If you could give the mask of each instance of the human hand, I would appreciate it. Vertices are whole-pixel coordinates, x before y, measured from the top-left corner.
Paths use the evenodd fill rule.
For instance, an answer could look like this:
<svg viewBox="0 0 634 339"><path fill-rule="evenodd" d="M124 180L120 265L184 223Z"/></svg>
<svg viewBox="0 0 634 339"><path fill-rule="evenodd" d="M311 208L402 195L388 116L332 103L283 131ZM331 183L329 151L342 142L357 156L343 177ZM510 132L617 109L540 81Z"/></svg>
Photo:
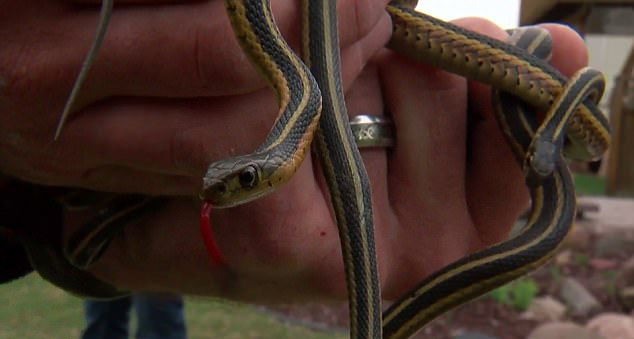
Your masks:
<svg viewBox="0 0 634 339"><path fill-rule="evenodd" d="M456 259L505 238L513 222L526 206L527 197L522 174L500 132L492 112L489 92L486 87L405 59L385 51L375 58L353 85L347 96L350 114L382 115L387 110L394 120L397 138L394 149L363 149L362 153L372 184L378 259L384 297L391 300L429 274ZM309 157L289 183L272 195L238 207L212 211L214 235L227 266L211 266L197 231L198 206L185 199L173 201L167 208L144 222L125 229L90 271L100 278L123 288L146 290L168 290L260 302L334 297L341 298L345 295L342 261L336 227L332 220L325 185L313 161ZM582 42L574 32L561 26L547 25L554 39L553 64L568 76L587 62L587 56ZM459 20L462 25L502 39L506 36L501 30L481 20Z"/></svg>
<svg viewBox="0 0 634 339"><path fill-rule="evenodd" d="M0 49L0 172L33 182L50 185L77 186L105 191L159 194L196 195L201 188L203 174L210 161L251 151L262 141L277 113L274 97L243 54L234 38L222 1L204 1L126 0L117 2L114 12L104 43L78 99L78 110L68 122L59 140L54 143L53 134L65 101L93 37L98 15L98 0L27 1L3 2L0 6L0 37L3 43ZM387 0L341 1L339 8L341 35L345 83L349 86L370 57L387 42L390 31L389 19L384 10ZM298 47L300 31L298 1L273 1L274 13L282 31L293 46Z"/></svg>

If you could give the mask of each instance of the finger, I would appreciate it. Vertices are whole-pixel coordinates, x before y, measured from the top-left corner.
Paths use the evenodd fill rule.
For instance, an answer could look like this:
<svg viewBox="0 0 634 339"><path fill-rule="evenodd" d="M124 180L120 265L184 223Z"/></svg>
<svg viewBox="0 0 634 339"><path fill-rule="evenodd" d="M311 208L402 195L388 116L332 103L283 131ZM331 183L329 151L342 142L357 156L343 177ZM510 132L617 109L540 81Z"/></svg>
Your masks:
<svg viewBox="0 0 634 339"><path fill-rule="evenodd" d="M391 213L385 213L386 227L381 230L390 252L385 291L391 296L410 287L419 280L452 261L464 255L474 234L464 202L464 183L466 83L462 78L390 53L380 60L381 83L387 110L392 116L395 124L396 144L388 155L388 193ZM407 262L408 272L403 275L403 262Z"/></svg>
<svg viewBox="0 0 634 339"><path fill-rule="evenodd" d="M551 35L553 40L553 47L551 63L565 75L569 77L573 75L578 70L588 64L588 50L583 42L582 38L574 30L567 26L558 24L544 24L539 27L547 29Z"/></svg>
<svg viewBox="0 0 634 339"><path fill-rule="evenodd" d="M80 186L94 190L107 192L144 194L149 195L190 196L197 196L201 189L203 180L199 177L173 175L153 172L143 169L139 169L122 166L110 165L105 165L82 172ZM77 187L74 177L72 184Z"/></svg>
<svg viewBox="0 0 634 339"><path fill-rule="evenodd" d="M123 166L111 165L104 165L88 168L75 169L66 167L56 162L41 166L37 163L30 164L39 168L35 170L22 169L12 174L15 178L37 184L53 186L80 187L98 191L122 193L137 193L151 195L172 195L189 196L196 195L200 190L203 181L199 177L165 174ZM46 167L46 172L42 174L41 169Z"/></svg>
<svg viewBox="0 0 634 339"><path fill-rule="evenodd" d="M265 85L240 49L229 24L222 0L173 6L140 6L116 8L101 52L87 81L84 95L95 97L107 95L195 96L244 93ZM366 6L357 5L364 2L341 1L340 5L341 35L341 43L345 47L359 40L373 28L382 16L382 0L368 1ZM275 18L286 39L296 48L300 45L299 5L295 2L277 2L273 4ZM85 52L76 43L74 64L78 65ZM91 37L84 32L76 32L74 38L79 41L89 41ZM82 17L92 14L81 12Z"/></svg>
<svg viewBox="0 0 634 339"><path fill-rule="evenodd" d="M467 176L467 197L469 209L479 236L474 239L473 250L504 239L517 216L525 208L527 200L526 190L523 184L523 175L512 154L500 130L493 112L490 87L475 83L469 83L469 114L472 122L469 127L469 132ZM481 33L505 41L508 35L500 28L489 21L467 19L461 21L461 24Z"/></svg>
<svg viewBox="0 0 634 339"><path fill-rule="evenodd" d="M120 6L115 8L104 43L78 99L76 109L105 96L118 95L189 97L230 93L244 93L265 85L235 42L222 1L209 1L153 6ZM17 30L19 34L3 36L5 43L11 47L0 65L8 106L25 113L52 112L44 118L51 123L45 127L55 124L84 58L92 41L98 17L99 6L78 6L55 2L35 6L24 1L3 7L12 15L3 20L6 24L25 28ZM385 31L390 29L383 10L385 0L367 0L363 1L341 1L339 14L341 22L341 41L344 48L363 38L380 20ZM274 1L274 10L284 33L295 47L300 45L298 7L295 2ZM46 27L45 31L39 32L31 27ZM34 126L24 126L32 131Z"/></svg>
<svg viewBox="0 0 634 339"><path fill-rule="evenodd" d="M64 163L67 170L83 171L108 165L115 165L166 174L202 177L210 161L252 151L263 140L273 123L277 111L275 99L270 92L262 90L249 95L206 100L127 98L114 100L90 107L89 111L70 123L59 141L53 145L59 163Z"/></svg>
<svg viewBox="0 0 634 339"><path fill-rule="evenodd" d="M382 50L392 33L391 19L385 11L377 23L368 34L358 41L346 47L343 47L341 51L341 73L344 90L348 96L347 91L354 82L356 82L359 75L365 69L372 57Z"/></svg>
<svg viewBox="0 0 634 339"><path fill-rule="evenodd" d="M204 1L202 0L116 0L117 5L126 4L137 4L150 5L155 4L153 5L173 3L196 2ZM66 2L78 4L92 4L94 5L101 4L104 0L65 0Z"/></svg>
<svg viewBox="0 0 634 339"><path fill-rule="evenodd" d="M440 201L435 201L434 192L443 192L449 200L463 195L463 183L462 178L463 164L455 161L464 158L464 141L465 81L459 77L395 55L391 56L381 61L381 76L387 110L391 113L396 126L396 145L390 157L390 187L402 192L390 192L390 194L415 196L403 205L393 206L397 209L408 210L415 206L439 205ZM421 194L421 192L430 192L433 194Z"/></svg>
<svg viewBox="0 0 634 339"><path fill-rule="evenodd" d="M341 30L340 42L342 43L344 49L349 49L350 45L356 45L359 39L361 39L372 31L376 31L378 26L382 34L381 38L374 33L375 42L374 47L371 51L376 51L379 46L383 46L389 37L390 31L388 28L391 27L387 13L379 10L384 7L385 1L381 2L365 0L351 4L344 2L338 7L338 21L345 24ZM116 2L119 4L157 4L182 3L182 1L176 0L124 0ZM355 60L357 64L361 64L370 54L362 50L358 51L362 53L357 53ZM297 34L292 32L298 30L289 27L288 31L293 40L293 45L298 47L300 37L296 37ZM84 4L98 4L102 2L101 0L69 0L70 2ZM288 25L283 21L280 22L280 26L292 26L298 23L290 20ZM286 14L282 15L284 18L294 16ZM193 0L190 3L202 2L199 0ZM298 9L292 8L295 15ZM275 9L288 7L277 6ZM350 25L351 19L355 22ZM122 11L125 9L117 9L117 11ZM361 55L361 59L357 58ZM365 44L366 47L370 45Z"/></svg>

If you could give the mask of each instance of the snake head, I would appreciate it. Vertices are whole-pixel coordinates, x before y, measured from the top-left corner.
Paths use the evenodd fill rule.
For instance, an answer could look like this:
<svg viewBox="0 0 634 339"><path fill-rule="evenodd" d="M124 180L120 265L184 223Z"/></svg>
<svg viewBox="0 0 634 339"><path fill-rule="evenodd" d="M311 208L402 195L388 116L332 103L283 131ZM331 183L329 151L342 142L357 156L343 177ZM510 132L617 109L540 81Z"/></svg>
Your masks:
<svg viewBox="0 0 634 339"><path fill-rule="evenodd" d="M554 171L556 164L556 160L558 148L554 143L538 137L534 140L530 150L527 164L531 171L541 177L549 176Z"/></svg>
<svg viewBox="0 0 634 339"><path fill-rule="evenodd" d="M218 208L235 206L255 199L267 193L272 190L268 182L263 174L263 167L260 161L254 160L252 156L248 158L242 157L239 157L215 162L210 165L203 179L203 190L201 198L212 203L213 206Z"/></svg>

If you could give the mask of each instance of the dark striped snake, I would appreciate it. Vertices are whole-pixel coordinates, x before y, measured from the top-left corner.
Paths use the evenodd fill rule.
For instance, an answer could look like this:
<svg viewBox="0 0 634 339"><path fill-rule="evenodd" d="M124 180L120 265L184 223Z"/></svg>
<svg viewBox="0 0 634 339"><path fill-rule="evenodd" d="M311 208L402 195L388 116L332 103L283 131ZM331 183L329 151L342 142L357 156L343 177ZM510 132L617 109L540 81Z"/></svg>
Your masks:
<svg viewBox="0 0 634 339"><path fill-rule="evenodd" d="M551 257L571 228L576 207L574 188L564 156L580 159L598 159L609 146L610 133L605 116L595 107L603 92L603 77L599 72L585 68L568 80L546 61L550 52L550 37L545 31L532 29L515 32L510 45L414 11L415 1L393 1L386 7L393 20L393 34L388 47L403 55L490 85L495 89L494 99L497 119L519 164L523 168L532 201L531 215L519 235L458 260L426 278L397 301L382 315L374 246L370 185L350 128L341 86L335 1L302 0L303 24L303 58L296 56L283 39L274 21L268 0L225 0L226 6L235 34L247 56L276 92L281 110L267 138L253 153L211 163L203 181L202 199L217 208L239 205L273 191L291 177L301 163L313 140L330 189L332 206L338 224L346 273L351 319L351 338L407 338L437 316L541 265ZM72 236L65 250L67 261L82 269L86 268L100 256L117 230L132 220L160 207L162 199L133 195L99 195L98 202L106 207L98 217ZM69 98L55 135L59 135L106 31L112 3L104 0L96 37ZM94 291L65 283L65 277L47 273L46 279L75 293L95 295ZM69 207L81 207L85 196L72 192L61 200ZM538 124L534 110L546 110L545 120ZM32 261L46 265L46 258L32 255Z"/></svg>

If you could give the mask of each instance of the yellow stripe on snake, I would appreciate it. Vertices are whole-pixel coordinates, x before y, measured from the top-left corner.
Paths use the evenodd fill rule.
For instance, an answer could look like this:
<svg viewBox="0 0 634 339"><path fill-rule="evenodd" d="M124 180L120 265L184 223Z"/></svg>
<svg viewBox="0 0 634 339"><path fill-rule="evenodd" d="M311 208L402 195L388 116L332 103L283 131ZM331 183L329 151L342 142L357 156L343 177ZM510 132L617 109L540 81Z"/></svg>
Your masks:
<svg viewBox="0 0 634 339"><path fill-rule="evenodd" d="M514 36L516 47L414 11L412 1L392 1L387 8L393 22L393 35L388 47L403 55L490 85L501 92L496 94L497 119L519 163L523 167L532 200L532 211L523 232L515 237L454 262L422 281L381 315L381 301L376 268L370 187L360 155L350 131L341 87L335 1L321 0L302 1L303 25L303 62L287 45L276 26L268 0L226 0L226 7L236 35L245 53L276 92L280 109L279 114L267 138L253 153L212 163L204 178L201 196L217 207L230 207L255 199L274 190L289 179L303 160L315 135L316 150L325 173L340 234L348 287L351 319L351 338L406 338L437 316L541 265L552 256L570 229L575 211L574 187L563 155L583 159L596 159L604 153L610 142L610 133L605 116L595 106L602 94L603 76L590 68L581 70L571 79L567 79L545 61L549 53L549 39L547 33L526 30ZM115 222L119 218L107 219L81 233L68 251L70 261L85 267L95 260L113 233L103 230L123 227L124 223ZM61 131L82 81L105 33L112 1L104 1L97 36L63 113L56 135ZM546 118L538 125L533 109L547 110ZM133 209L125 214L141 213Z"/></svg>

